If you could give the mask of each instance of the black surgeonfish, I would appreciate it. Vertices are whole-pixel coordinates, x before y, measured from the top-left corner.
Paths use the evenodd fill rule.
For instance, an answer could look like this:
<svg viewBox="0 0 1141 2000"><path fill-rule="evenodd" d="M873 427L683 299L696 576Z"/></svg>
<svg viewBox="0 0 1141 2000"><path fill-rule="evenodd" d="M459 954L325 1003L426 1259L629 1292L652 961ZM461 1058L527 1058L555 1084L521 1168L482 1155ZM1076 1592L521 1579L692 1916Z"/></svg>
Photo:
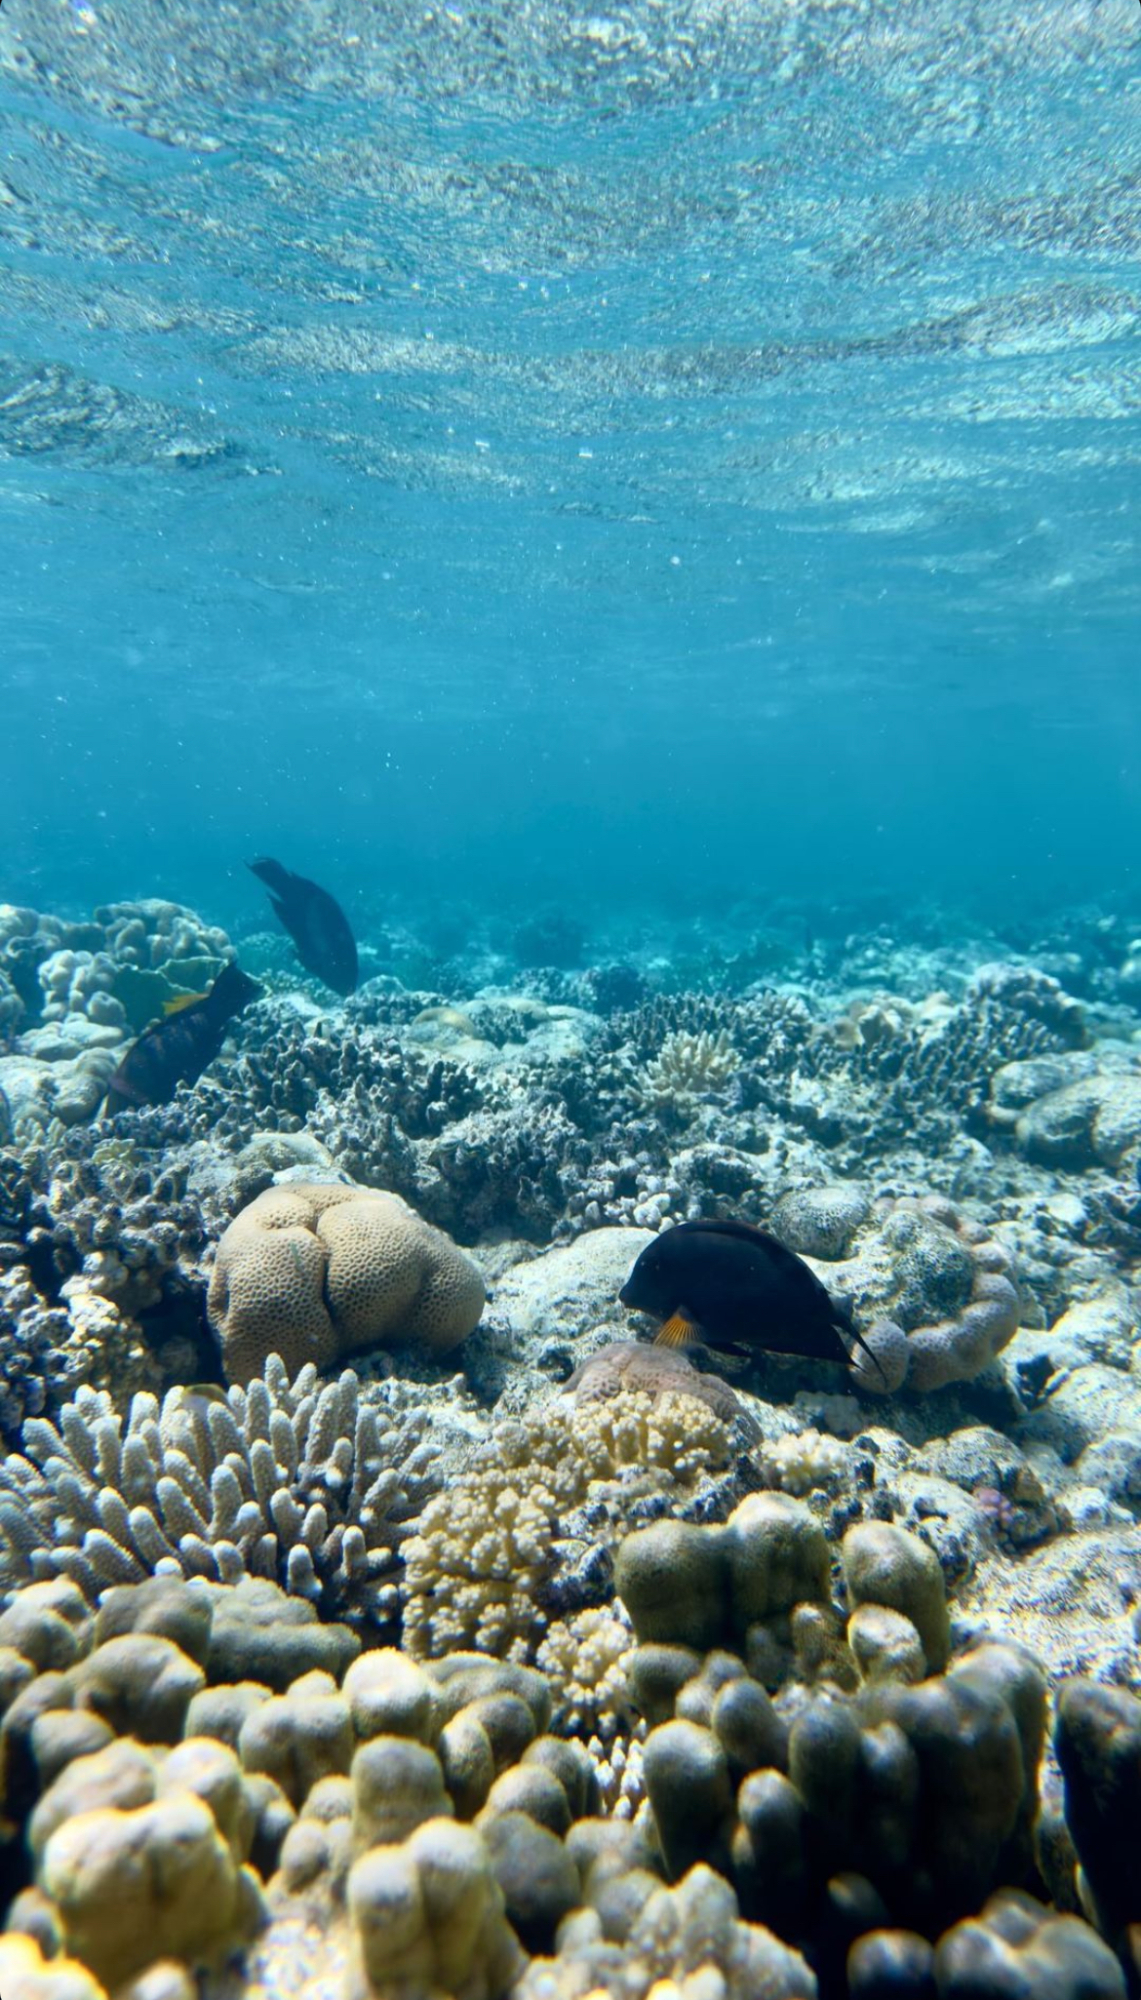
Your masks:
<svg viewBox="0 0 1141 2000"><path fill-rule="evenodd" d="M355 991L359 974L356 942L346 916L334 898L316 883L291 872L275 859L263 857L246 864L267 887L275 914L292 939L302 966L343 996Z"/></svg>
<svg viewBox="0 0 1141 2000"><path fill-rule="evenodd" d="M665 1230L641 1252L619 1296L623 1305L663 1318L654 1343L678 1348L695 1341L747 1354L759 1349L848 1364L851 1357L842 1335L855 1342L876 1361L854 1325L849 1304L833 1297L806 1264L767 1230L744 1222L714 1220L685 1222Z"/></svg>
<svg viewBox="0 0 1141 2000"><path fill-rule="evenodd" d="M149 1026L127 1052L109 1082L105 1109L111 1115L125 1108L166 1103L180 1082L194 1084L220 1050L229 1022L263 992L260 985L233 963L226 965L207 993L176 1004L165 1017Z"/></svg>

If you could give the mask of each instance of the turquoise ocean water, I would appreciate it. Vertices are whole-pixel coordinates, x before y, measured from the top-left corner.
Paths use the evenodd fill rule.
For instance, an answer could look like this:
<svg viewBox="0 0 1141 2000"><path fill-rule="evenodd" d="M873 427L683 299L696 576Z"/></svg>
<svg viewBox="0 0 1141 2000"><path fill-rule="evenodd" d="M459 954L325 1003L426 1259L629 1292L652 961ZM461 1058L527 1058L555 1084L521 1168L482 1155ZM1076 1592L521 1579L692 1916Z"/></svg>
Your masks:
<svg viewBox="0 0 1141 2000"><path fill-rule="evenodd" d="M262 905L242 859L275 852L368 910L393 897L468 899L475 907L714 910L740 896L934 901L993 912L1136 899L1141 828L1141 11L1134 0L746 0L589 5L147 0L5 0L0 15L0 670L5 897L53 909L161 893L229 922Z"/></svg>

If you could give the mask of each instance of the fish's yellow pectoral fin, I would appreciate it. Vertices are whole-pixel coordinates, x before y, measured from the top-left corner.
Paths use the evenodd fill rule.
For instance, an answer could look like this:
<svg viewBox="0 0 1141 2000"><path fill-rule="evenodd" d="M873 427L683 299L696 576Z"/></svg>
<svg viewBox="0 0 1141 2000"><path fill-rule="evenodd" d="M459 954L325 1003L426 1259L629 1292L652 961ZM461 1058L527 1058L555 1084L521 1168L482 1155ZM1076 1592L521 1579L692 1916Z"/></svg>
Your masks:
<svg viewBox="0 0 1141 2000"><path fill-rule="evenodd" d="M196 1004L207 997L205 993L188 993L179 995L165 1002L163 1006L163 1018L169 1018Z"/></svg>
<svg viewBox="0 0 1141 2000"><path fill-rule="evenodd" d="M678 1310L667 1319L656 1333L653 1344L671 1348L681 1348L699 1339L699 1329L697 1323L691 1319L682 1311Z"/></svg>

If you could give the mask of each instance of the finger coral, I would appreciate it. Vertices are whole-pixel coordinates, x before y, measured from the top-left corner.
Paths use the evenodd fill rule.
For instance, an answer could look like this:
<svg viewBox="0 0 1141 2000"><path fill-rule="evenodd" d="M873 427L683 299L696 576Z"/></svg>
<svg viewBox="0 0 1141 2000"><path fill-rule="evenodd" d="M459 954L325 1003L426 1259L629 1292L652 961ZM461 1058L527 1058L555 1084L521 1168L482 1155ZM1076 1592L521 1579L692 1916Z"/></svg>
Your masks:
<svg viewBox="0 0 1141 2000"><path fill-rule="evenodd" d="M805 1960L762 1927L741 1921L733 1889L708 1866L696 1866L673 1888L654 1886L621 1945L608 1941L598 1923L583 1925L552 1960L535 1960L515 1989L514 2000L596 2000L596 1996L620 1992L625 2000L693 2000L700 1996L720 1996L720 2000L816 2000L817 1983Z"/></svg>
<svg viewBox="0 0 1141 2000"><path fill-rule="evenodd" d="M643 1093L649 1104L670 1105L724 1090L740 1065L740 1057L724 1028L714 1033L701 1030L695 1033L677 1031L666 1037L653 1061L647 1065L642 1078Z"/></svg>
<svg viewBox="0 0 1141 2000"><path fill-rule="evenodd" d="M0 1462L0 1589L55 1576L70 1577L93 1605L111 1585L138 1582L150 1574L197 1576L232 1583L246 1575L278 1581L329 1616L383 1624L397 1610L394 1584L386 1577L402 1534L435 1487L430 1453L418 1421L394 1422L377 1392L364 1391L351 1370L322 1387L311 1364L291 1383L282 1362L271 1354L264 1373L220 1400L175 1388L160 1403L152 1393L136 1394L125 1425L106 1394L81 1388L61 1412L58 1425L32 1418L24 1424L24 1451Z"/></svg>
<svg viewBox="0 0 1141 2000"><path fill-rule="evenodd" d="M939 2000L1008 2000L1008 1996L1021 1993L1057 2000L1125 2000L1126 1984L1122 1969L1108 1946L1075 1916L1053 1912L1027 1894L1003 1889L988 1899L977 1919L962 1921L943 1935L932 1957L931 1968ZM853 2000L862 2000L863 1988L855 1986Z"/></svg>
<svg viewBox="0 0 1141 2000"><path fill-rule="evenodd" d="M241 1384L257 1373L269 1352L278 1352L293 1373L310 1361L325 1369L357 1350L410 1339L436 1354L457 1346L477 1325L484 1302L483 1281L475 1265L440 1232L426 1224L397 1196L345 1185L296 1183L264 1191L230 1225L220 1241L208 1296L208 1312L220 1340L227 1375Z"/></svg>

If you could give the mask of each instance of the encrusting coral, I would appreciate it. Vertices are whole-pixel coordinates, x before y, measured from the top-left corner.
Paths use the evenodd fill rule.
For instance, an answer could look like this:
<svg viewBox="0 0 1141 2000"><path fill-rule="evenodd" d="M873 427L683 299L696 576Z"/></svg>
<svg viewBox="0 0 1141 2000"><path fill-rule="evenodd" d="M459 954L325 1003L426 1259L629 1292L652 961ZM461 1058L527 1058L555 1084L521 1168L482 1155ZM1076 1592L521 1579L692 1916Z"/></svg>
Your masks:
<svg viewBox="0 0 1141 2000"><path fill-rule="evenodd" d="M647 1395L656 1401L665 1394L679 1394L706 1404L722 1421L739 1426L744 1436L755 1434L755 1423L728 1383L717 1374L699 1372L682 1352L637 1341L610 1341L577 1367L565 1383L565 1393L574 1393L580 1405L632 1392Z"/></svg>
<svg viewBox="0 0 1141 2000"><path fill-rule="evenodd" d="M61 1575L73 1580L93 1605L110 1585L138 1582L148 1574L199 1576L232 1583L247 1574L278 1581L329 1616L382 1625L394 1617L398 1603L391 1576L396 1546L439 1482L422 1416L394 1421L377 1390L364 1390L351 1370L322 1386L311 1363L292 1384L279 1357L269 1356L264 1373L224 1398L181 1389L135 1396L125 1425L106 1394L81 1388L61 1412L58 1425L32 1418L24 1425L24 1452L0 1462L0 1589Z"/></svg>
<svg viewBox="0 0 1141 2000"><path fill-rule="evenodd" d="M904 1387L923 1393L977 1376L1002 1350L1017 1330L1022 1308L1011 1252L983 1226L964 1217L953 1203L937 1196L895 1201L858 1236L843 1262L822 1264L820 1273L831 1289L853 1296L869 1354L857 1349L852 1360L853 1371L863 1390L882 1395Z"/></svg>
<svg viewBox="0 0 1141 2000"><path fill-rule="evenodd" d="M240 1384L258 1372L268 1352L278 1352L294 1373L308 1362L327 1369L356 1351L404 1339L413 1340L432 1353L444 1353L458 1345L477 1325L485 1298L482 1276L472 1262L443 1234L425 1223L397 1196L338 1184L295 1184L267 1190L242 1211L221 1237L208 1294L208 1312L219 1337L227 1375Z"/></svg>

